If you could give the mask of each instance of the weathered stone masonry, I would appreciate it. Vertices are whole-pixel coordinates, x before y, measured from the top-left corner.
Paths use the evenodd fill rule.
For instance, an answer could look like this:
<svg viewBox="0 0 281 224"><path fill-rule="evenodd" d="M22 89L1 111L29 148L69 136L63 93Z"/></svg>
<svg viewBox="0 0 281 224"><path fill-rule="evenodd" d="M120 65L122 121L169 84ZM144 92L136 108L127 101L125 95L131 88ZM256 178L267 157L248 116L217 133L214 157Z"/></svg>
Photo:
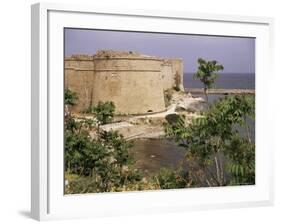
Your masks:
<svg viewBox="0 0 281 224"><path fill-rule="evenodd" d="M183 64L181 59L163 59L131 52L103 51L98 51L96 55L92 56L84 55L75 55L65 58L65 87L77 93L79 98L78 105L73 109L78 112L83 110L92 105L96 105L98 102L113 101L116 107L116 113L123 114L142 114L152 112L159 112L165 110L164 91L177 85L183 91Z"/></svg>

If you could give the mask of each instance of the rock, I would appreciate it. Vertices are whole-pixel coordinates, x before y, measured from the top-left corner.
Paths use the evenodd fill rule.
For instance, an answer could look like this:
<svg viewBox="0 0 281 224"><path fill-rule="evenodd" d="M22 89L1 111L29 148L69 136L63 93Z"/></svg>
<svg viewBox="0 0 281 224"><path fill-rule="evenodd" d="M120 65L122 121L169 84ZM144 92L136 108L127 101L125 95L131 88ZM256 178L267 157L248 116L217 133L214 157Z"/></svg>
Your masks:
<svg viewBox="0 0 281 224"><path fill-rule="evenodd" d="M202 98L198 97L198 98L189 97L187 93L186 97L182 98L178 101L176 106L176 110L184 110L188 111L193 112L201 111L203 108L203 103Z"/></svg>

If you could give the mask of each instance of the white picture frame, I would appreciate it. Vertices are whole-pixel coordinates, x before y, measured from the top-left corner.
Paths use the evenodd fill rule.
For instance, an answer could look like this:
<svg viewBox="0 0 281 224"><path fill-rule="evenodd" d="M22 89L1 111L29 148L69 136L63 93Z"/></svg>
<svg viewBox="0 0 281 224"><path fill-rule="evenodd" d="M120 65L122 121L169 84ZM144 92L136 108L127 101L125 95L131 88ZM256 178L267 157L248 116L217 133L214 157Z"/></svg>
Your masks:
<svg viewBox="0 0 281 224"><path fill-rule="evenodd" d="M32 127L32 153L31 175L32 179L31 188L31 213L33 218L39 220L108 216L145 213L182 211L196 209L258 206L271 205L273 201L273 153L270 138L269 128L270 108L266 107L270 82L273 41L273 19L269 18L208 14L185 12L151 11L118 9L98 9L93 6L87 6L41 3L32 5ZM197 34L233 36L250 36L256 38L256 184L251 186L170 190L135 192L76 195L63 195L63 188L63 88L63 27L146 31L177 32Z"/></svg>

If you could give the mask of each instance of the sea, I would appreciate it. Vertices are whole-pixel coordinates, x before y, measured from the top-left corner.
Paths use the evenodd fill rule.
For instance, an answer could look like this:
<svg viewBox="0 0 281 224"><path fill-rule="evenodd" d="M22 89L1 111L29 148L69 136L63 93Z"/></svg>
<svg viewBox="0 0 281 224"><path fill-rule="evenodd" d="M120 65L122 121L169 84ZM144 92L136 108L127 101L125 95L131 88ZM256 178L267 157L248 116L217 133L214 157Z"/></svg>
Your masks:
<svg viewBox="0 0 281 224"><path fill-rule="evenodd" d="M231 89L255 89L255 74L253 73L221 73L216 80L214 88ZM203 88L203 86L199 79L194 79L193 77L194 73L184 73L184 78L183 83L184 81L184 86L186 89L191 88Z"/></svg>
<svg viewBox="0 0 281 224"><path fill-rule="evenodd" d="M172 168L170 167L176 168L179 163L183 157L184 153L184 149L180 147L174 142L170 140L164 139L136 139L134 142L134 147L131 149L134 154L136 162L136 168L138 168L149 174L152 174L158 171L162 168L166 167ZM255 89L255 74L251 73L221 73L217 79L216 84L213 88L232 89ZM201 82L193 78L193 73L184 73L184 85L185 89L194 88L202 88L203 86ZM255 121L249 119L248 123L250 127L250 135L252 140L255 141ZM224 97L224 95L218 94L210 94L208 98L209 98L210 103L213 103L221 97ZM241 128L240 134L245 136L245 132ZM198 96L204 98L204 96L199 94L193 95Z"/></svg>

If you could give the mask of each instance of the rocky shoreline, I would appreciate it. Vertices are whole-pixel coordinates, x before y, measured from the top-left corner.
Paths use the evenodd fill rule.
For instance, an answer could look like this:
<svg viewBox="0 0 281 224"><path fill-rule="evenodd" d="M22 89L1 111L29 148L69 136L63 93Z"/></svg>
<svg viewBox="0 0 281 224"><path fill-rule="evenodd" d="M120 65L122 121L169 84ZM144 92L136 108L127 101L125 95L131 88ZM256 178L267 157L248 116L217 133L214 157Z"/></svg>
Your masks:
<svg viewBox="0 0 281 224"><path fill-rule="evenodd" d="M150 114L125 117L123 116L121 121L100 126L100 129L106 131L117 131L124 136L128 140L141 138L154 139L165 137L165 133L163 125L166 121L166 116L173 114L184 114L187 122L189 122L194 118L200 116L199 112L203 109L203 106L205 102L201 97L194 97L189 93L178 91L172 91L171 96L169 100L169 105L166 111L163 112Z"/></svg>

